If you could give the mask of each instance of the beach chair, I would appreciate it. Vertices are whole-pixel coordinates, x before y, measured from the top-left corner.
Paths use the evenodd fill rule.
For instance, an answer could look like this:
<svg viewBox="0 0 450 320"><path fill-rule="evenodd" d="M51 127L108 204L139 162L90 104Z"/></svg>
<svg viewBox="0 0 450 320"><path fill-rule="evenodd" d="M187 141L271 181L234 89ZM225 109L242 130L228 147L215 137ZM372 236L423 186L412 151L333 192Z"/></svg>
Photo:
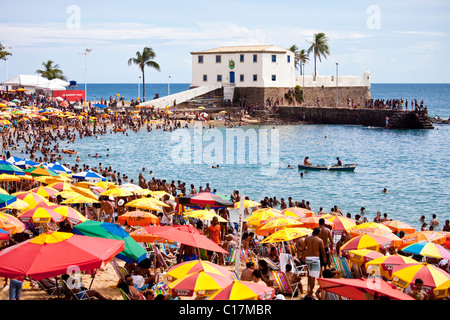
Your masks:
<svg viewBox="0 0 450 320"><path fill-rule="evenodd" d="M261 257L258 259L265 261L268 265L273 271L280 271L280 266L272 261L272 260L266 257Z"/></svg>
<svg viewBox="0 0 450 320"><path fill-rule="evenodd" d="M224 256L224 263L227 264L231 264L236 262L236 246L235 244L231 244L227 255L226 253Z"/></svg>
<svg viewBox="0 0 450 320"><path fill-rule="evenodd" d="M166 259L161 253L157 245L152 245L153 250L158 263L161 270L161 273L165 275L165 274L169 268L175 264L176 264L176 259Z"/></svg>
<svg viewBox="0 0 450 320"><path fill-rule="evenodd" d="M231 273L231 275L232 279L236 281L236 280L240 280L239 276L236 270L233 270Z"/></svg>
<svg viewBox="0 0 450 320"><path fill-rule="evenodd" d="M344 257L340 256L338 258L340 262L341 270L342 270L341 273L342 273L344 278L353 279L354 277L349 266L348 260Z"/></svg>
<svg viewBox="0 0 450 320"><path fill-rule="evenodd" d="M245 265L246 263L250 261L257 265L257 257L253 252L252 250L248 249L242 249L240 250L241 258L241 263Z"/></svg>
<svg viewBox="0 0 450 320"><path fill-rule="evenodd" d="M9 285L7 285L3 287L0 291L0 300L9 300Z"/></svg>
<svg viewBox="0 0 450 320"><path fill-rule="evenodd" d="M120 280L125 281L125 277L128 273L124 268L119 266L117 262L113 258L112 260L111 258L110 263L113 267L114 270L116 274L119 278Z"/></svg>
<svg viewBox="0 0 450 320"><path fill-rule="evenodd" d="M39 280L40 281L33 281L38 287L38 288L42 290L46 293L47 297L46 300L50 299L51 298L59 298L64 294L64 290L62 286L63 285L54 285L50 286L44 285L44 283Z"/></svg>
<svg viewBox="0 0 450 320"><path fill-rule="evenodd" d="M86 294L88 293L80 294L78 294L73 291L67 283L63 279L59 279L61 283L63 289L66 295L66 298L70 300L93 300L94 298L95 297L90 297Z"/></svg>
<svg viewBox="0 0 450 320"><path fill-rule="evenodd" d="M124 301L125 300L131 300L127 293L126 293L120 288L118 288L120 291L122 295Z"/></svg>
<svg viewBox="0 0 450 320"><path fill-rule="evenodd" d="M284 272L280 271L271 271L271 274L278 291L279 292L286 295L291 295L292 299L295 295L298 290L299 292L299 286L302 283L298 282L290 284Z"/></svg>

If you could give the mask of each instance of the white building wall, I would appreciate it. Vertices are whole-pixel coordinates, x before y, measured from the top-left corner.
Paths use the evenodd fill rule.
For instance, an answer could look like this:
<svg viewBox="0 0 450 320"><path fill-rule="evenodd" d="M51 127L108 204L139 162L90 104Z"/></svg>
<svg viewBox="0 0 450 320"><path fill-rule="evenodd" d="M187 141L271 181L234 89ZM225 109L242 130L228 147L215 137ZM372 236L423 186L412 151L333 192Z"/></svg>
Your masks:
<svg viewBox="0 0 450 320"><path fill-rule="evenodd" d="M234 72L235 76L235 87L295 87L294 60L294 54L290 52L286 53L261 53L246 52L242 53L222 53L192 54L192 86L199 86L217 84L217 75L222 75L222 84L227 86L230 82L230 72ZM229 69L229 61L232 59L235 63L234 69ZM221 55L221 63L216 63L216 55ZM198 55L203 56L203 63L198 63ZM276 62L272 62L272 55L276 54ZM253 55L257 55L257 61L253 62ZM242 54L244 57L244 62L239 61ZM207 76L207 81L202 80L205 73ZM272 75L276 75L276 81L272 81ZM245 78L241 82L241 74ZM291 57L288 63L287 55ZM254 81L254 75L256 75L256 81Z"/></svg>

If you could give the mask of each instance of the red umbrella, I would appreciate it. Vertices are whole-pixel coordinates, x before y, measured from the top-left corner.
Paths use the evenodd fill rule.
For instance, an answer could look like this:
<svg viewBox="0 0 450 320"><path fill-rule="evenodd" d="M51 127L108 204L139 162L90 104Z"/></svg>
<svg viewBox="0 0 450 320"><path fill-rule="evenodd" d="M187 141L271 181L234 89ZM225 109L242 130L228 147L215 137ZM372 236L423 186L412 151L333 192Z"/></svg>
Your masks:
<svg viewBox="0 0 450 320"><path fill-rule="evenodd" d="M228 252L221 247L205 236L199 233L196 229L189 225L183 229L178 227L174 227L168 226L168 228L160 229L156 229L162 227L145 227L149 232L153 234L161 237L165 239L170 240L194 247L201 248L219 253L223 253L227 254Z"/></svg>
<svg viewBox="0 0 450 320"><path fill-rule="evenodd" d="M71 273L69 269L75 267L80 271L100 268L103 263L107 263L118 253L124 250L124 241L118 240L81 236L63 232L48 232L5 249L0 252L0 277L4 277L14 279L24 279L24 277L29 276L34 280L38 280L56 276L67 273Z"/></svg>
<svg viewBox="0 0 450 320"><path fill-rule="evenodd" d="M319 284L322 289L353 300L367 300L365 293L368 293L372 295L376 298L383 296L395 300L413 300L415 299L392 286L380 278L370 277L369 278L351 279L320 278L317 279Z"/></svg>
<svg viewBox="0 0 450 320"><path fill-rule="evenodd" d="M226 200L219 196L213 193L209 192L201 192L196 194L180 197L179 200L180 204L188 206L193 206L197 205L200 207L204 207L208 206L211 208L229 207L233 207L235 205L230 201Z"/></svg>

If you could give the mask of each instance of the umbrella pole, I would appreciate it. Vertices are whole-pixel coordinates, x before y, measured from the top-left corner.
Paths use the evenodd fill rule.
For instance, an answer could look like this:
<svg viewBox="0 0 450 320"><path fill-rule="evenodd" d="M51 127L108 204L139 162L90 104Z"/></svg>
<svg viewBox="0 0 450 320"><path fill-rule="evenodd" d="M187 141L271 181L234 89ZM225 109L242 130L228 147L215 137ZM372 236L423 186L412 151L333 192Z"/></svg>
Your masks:
<svg viewBox="0 0 450 320"><path fill-rule="evenodd" d="M94 274L91 281L89 286L89 290L90 290L96 275L97 271L97 269L93 269L91 270L91 274L92 276L92 271L94 271Z"/></svg>

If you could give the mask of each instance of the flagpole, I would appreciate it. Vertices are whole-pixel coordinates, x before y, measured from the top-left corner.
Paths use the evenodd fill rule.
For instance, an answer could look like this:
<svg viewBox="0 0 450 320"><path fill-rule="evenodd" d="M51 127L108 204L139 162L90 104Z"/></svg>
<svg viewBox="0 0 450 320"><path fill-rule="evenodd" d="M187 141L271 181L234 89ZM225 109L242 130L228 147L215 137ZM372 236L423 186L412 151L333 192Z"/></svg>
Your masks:
<svg viewBox="0 0 450 320"><path fill-rule="evenodd" d="M239 269L240 265L240 258L241 254L240 253L242 240L243 228L244 205L244 197L241 193L240 198L239 218L238 226L239 224L238 237L238 244L237 246L238 252L236 256L235 269L236 274L238 274Z"/></svg>

